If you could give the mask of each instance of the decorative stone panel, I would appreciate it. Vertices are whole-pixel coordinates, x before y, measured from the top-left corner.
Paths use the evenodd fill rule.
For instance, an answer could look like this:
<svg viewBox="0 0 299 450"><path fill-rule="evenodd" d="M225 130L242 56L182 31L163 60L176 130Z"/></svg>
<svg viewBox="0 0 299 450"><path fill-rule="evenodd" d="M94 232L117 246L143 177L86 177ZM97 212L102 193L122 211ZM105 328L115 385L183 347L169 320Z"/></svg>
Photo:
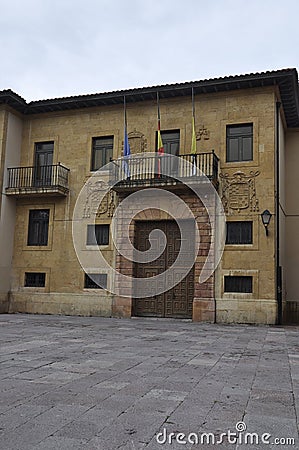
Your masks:
<svg viewBox="0 0 299 450"><path fill-rule="evenodd" d="M250 171L248 176L244 172L238 171L232 175L220 173L220 177L222 181L222 200L224 208L226 214L233 214L242 212L244 215L244 210L248 210L248 212L255 212L259 211L259 202L256 197L255 178L261 173L258 171Z"/></svg>

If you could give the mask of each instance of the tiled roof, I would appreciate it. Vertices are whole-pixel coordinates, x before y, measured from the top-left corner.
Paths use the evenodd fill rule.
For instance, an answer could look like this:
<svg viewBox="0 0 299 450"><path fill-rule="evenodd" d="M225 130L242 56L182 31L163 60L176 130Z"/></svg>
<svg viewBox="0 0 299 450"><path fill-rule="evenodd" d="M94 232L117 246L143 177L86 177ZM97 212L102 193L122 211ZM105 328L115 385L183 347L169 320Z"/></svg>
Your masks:
<svg viewBox="0 0 299 450"><path fill-rule="evenodd" d="M106 105L121 104L125 94L127 103L144 101L149 100L155 100L157 91L161 99L183 96L190 96L190 91L193 86L195 94L210 93L270 86L278 86L288 127L299 127L299 104L298 81L298 74L295 68L231 76L179 83L153 86L92 94L33 101L28 103L21 97L10 90L0 91L0 104L6 103L18 111L24 114L35 114L48 112L69 110L89 107Z"/></svg>

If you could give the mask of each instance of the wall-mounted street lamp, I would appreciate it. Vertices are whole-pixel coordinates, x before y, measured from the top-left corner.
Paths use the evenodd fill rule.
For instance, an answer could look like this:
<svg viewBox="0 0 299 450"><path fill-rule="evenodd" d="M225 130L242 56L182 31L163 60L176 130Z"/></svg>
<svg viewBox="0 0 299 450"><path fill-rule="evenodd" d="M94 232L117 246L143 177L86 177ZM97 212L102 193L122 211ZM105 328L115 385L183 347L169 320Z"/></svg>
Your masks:
<svg viewBox="0 0 299 450"><path fill-rule="evenodd" d="M270 222L272 215L269 210L264 210L262 214L261 215L262 222L265 228L266 234L267 237L268 235L268 226Z"/></svg>

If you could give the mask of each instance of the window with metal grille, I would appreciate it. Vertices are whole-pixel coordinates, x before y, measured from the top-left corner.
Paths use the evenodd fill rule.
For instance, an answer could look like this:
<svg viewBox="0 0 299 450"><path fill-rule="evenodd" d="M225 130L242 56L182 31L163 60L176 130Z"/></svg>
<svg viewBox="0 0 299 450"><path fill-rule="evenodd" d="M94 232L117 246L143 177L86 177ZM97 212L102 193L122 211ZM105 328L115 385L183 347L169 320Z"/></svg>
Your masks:
<svg viewBox="0 0 299 450"><path fill-rule="evenodd" d="M113 143L114 139L113 136L108 136L106 137L101 137L93 138L92 143L92 152L91 167L91 171L95 171L109 163L113 156Z"/></svg>
<svg viewBox="0 0 299 450"><path fill-rule="evenodd" d="M252 221L232 221L226 223L227 230L226 239L226 244L252 244Z"/></svg>
<svg viewBox="0 0 299 450"><path fill-rule="evenodd" d="M46 274L44 273L40 273L26 272L25 275L25 287L45 287L45 280Z"/></svg>
<svg viewBox="0 0 299 450"><path fill-rule="evenodd" d="M224 279L224 290L225 292L234 293L252 293L252 276L225 276Z"/></svg>
<svg viewBox="0 0 299 450"><path fill-rule="evenodd" d="M97 289L106 289L107 287L107 274L86 274L85 272L84 287L84 288Z"/></svg>
<svg viewBox="0 0 299 450"><path fill-rule="evenodd" d="M251 161L253 158L253 124L240 124L236 125L228 125L226 129L226 162Z"/></svg>
<svg viewBox="0 0 299 450"><path fill-rule="evenodd" d="M29 211L29 222L28 233L27 246L48 246L48 235L49 219L50 209L36 209Z"/></svg>
<svg viewBox="0 0 299 450"><path fill-rule="evenodd" d="M94 225L88 225L87 228L87 245L108 245L109 243L109 225L101 225L98 224Z"/></svg>

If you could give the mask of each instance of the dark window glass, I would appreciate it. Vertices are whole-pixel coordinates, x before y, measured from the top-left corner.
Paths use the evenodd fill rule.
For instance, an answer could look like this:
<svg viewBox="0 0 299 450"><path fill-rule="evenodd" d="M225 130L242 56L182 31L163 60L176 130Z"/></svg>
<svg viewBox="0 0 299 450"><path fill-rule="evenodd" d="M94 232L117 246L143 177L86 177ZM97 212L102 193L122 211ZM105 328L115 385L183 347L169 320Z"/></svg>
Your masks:
<svg viewBox="0 0 299 450"><path fill-rule="evenodd" d="M229 155L227 159L229 161L239 161L239 143L237 138L230 138L229 140L229 144L228 155Z"/></svg>
<svg viewBox="0 0 299 450"><path fill-rule="evenodd" d="M97 289L106 289L107 287L107 274L85 274L84 287L84 288Z"/></svg>
<svg viewBox="0 0 299 450"><path fill-rule="evenodd" d="M25 287L44 287L45 285L45 278L46 274L44 273L38 273L26 272L25 275Z"/></svg>
<svg viewBox="0 0 299 450"><path fill-rule="evenodd" d="M101 225L95 224L97 225L88 225L87 228L87 245L108 245L109 243L109 225Z"/></svg>
<svg viewBox="0 0 299 450"><path fill-rule="evenodd" d="M43 209L41 210L29 210L29 223L27 245L30 246L48 246L48 235L49 219L49 215L50 209Z"/></svg>
<svg viewBox="0 0 299 450"><path fill-rule="evenodd" d="M227 222L226 225L227 227L226 244L252 244L252 222L250 221L237 221L233 222Z"/></svg>
<svg viewBox="0 0 299 450"><path fill-rule="evenodd" d="M226 133L226 138L227 150L226 158L227 162L246 161L251 161L253 158L253 124L243 124L239 125L231 125L227 126Z"/></svg>
<svg viewBox="0 0 299 450"><path fill-rule="evenodd" d="M112 159L113 155L113 140L114 140L113 136L108 136L110 137L105 137L93 138L92 145L92 152L91 171L96 171L101 167L109 163L110 159Z"/></svg>
<svg viewBox="0 0 299 450"><path fill-rule="evenodd" d="M224 279L224 290L225 292L238 293L252 293L252 277L250 276L225 276Z"/></svg>
<svg viewBox="0 0 299 450"><path fill-rule="evenodd" d="M252 152L252 137L244 137L242 141L243 149L243 154L242 154L244 162L245 161L249 161L253 159Z"/></svg>

